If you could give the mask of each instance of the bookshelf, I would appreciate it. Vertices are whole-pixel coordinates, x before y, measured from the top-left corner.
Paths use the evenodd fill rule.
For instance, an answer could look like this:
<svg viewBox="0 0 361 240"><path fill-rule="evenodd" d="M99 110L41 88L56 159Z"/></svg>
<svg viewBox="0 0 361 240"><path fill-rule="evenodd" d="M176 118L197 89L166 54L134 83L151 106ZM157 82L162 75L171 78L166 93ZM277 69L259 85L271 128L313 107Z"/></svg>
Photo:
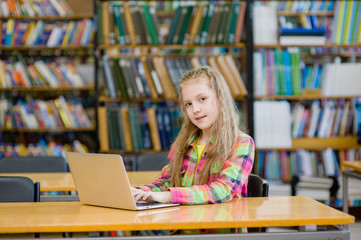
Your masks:
<svg viewBox="0 0 361 240"><path fill-rule="evenodd" d="M94 79L94 46L93 2L89 0L73 1L55 0L50 1L16 1L3 2L0 11L1 40L0 49L1 54L0 65L0 126L0 156L21 155L54 155L59 154L63 151L96 151L96 141L92 140L96 135Z"/></svg>
<svg viewBox="0 0 361 240"><path fill-rule="evenodd" d="M360 131L360 108L359 103L361 96L361 91L352 91L358 86L351 82L342 82L349 70L340 70L341 76L330 72L330 66L350 66L359 64L361 45L359 20L361 16L360 5L358 1L268 1L252 1L253 14L263 12L268 18L253 19L254 38L253 45L254 51L253 66L254 102L268 102L288 104L290 125L278 126L276 110L267 115L277 130L266 134L284 134L290 136L287 140L285 146L268 145L264 142L257 148L255 169L257 173L270 180L280 180L288 182L292 180L292 175L311 177L325 177L329 176L338 177L344 160L359 160L361 144L358 138ZM307 40L324 40L324 44L291 42L282 45L281 38L290 36L301 39L305 37L304 33L315 29L324 31L318 36L307 33ZM262 21L268 19L269 29L262 29ZM320 111L316 114L312 106L320 104ZM256 31L268 31L269 38ZM347 89L343 90L337 82L345 84ZM255 119L255 128L259 127L260 120ZM358 73L350 69L349 74L358 76ZM255 139L257 145L261 136L256 134ZM312 133L310 129L312 121L315 127ZM298 28L303 28L309 30L296 32ZM272 173L270 168L279 170ZM311 121L313 115L318 115Z"/></svg>
<svg viewBox="0 0 361 240"><path fill-rule="evenodd" d="M246 116L248 92L247 75L245 71L247 66L246 61L247 52L245 35L246 11L246 1L227 1L220 3L214 3L210 1L204 1L200 3L183 1L155 1L151 2L137 1L130 2L116 1L95 1L98 21L97 46L99 52L98 61L97 87L98 93L98 130L100 147L99 152L114 152L130 154L139 154L145 152L168 151L173 139L177 136L181 123L178 101L177 85L183 74L188 70L199 65L210 65L220 70L224 75L232 90L233 97L238 103L244 122L248 120Z"/></svg>

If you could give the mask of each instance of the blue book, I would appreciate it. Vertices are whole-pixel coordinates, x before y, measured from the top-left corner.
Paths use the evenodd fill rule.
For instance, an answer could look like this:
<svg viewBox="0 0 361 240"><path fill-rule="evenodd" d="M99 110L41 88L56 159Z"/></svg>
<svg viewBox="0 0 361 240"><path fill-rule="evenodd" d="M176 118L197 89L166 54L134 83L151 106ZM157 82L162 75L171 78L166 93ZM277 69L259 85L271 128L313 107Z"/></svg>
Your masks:
<svg viewBox="0 0 361 240"><path fill-rule="evenodd" d="M291 54L286 50L283 51L284 63L285 78L286 90L285 95L292 95L292 80L291 63Z"/></svg>
<svg viewBox="0 0 361 240"><path fill-rule="evenodd" d="M296 28L281 28L280 30L280 34L283 35L301 35L324 36L326 33L326 29L324 28L314 28L314 27L309 29L305 28L298 27Z"/></svg>

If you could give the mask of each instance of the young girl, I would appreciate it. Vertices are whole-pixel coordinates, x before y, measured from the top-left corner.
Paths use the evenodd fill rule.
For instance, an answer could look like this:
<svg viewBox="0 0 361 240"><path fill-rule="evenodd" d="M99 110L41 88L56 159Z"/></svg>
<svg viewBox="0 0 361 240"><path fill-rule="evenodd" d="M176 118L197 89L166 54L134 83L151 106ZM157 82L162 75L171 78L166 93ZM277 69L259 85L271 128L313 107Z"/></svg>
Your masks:
<svg viewBox="0 0 361 240"><path fill-rule="evenodd" d="M143 200L151 202L190 204L196 204L219 203L229 201L233 198L246 196L248 176L252 168L254 156L254 143L252 138L240 130L239 114L228 87L222 75L210 67L202 66L186 73L180 83L180 94L179 98L182 112L184 116L184 122L179 134L172 146L169 155L169 164L162 169L160 178L155 180L152 184L132 189L135 200Z"/></svg>

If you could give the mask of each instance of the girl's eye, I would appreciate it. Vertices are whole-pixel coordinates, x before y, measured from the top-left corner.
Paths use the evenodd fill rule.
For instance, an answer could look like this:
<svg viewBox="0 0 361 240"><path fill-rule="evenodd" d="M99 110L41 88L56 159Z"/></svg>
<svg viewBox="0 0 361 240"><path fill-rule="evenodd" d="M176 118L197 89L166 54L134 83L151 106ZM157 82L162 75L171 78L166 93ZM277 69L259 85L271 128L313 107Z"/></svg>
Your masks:
<svg viewBox="0 0 361 240"><path fill-rule="evenodd" d="M208 98L205 97L203 97L199 99L201 100L199 101L204 101Z"/></svg>
<svg viewBox="0 0 361 240"><path fill-rule="evenodd" d="M187 107L191 106L191 103L187 103L186 102L185 107Z"/></svg>

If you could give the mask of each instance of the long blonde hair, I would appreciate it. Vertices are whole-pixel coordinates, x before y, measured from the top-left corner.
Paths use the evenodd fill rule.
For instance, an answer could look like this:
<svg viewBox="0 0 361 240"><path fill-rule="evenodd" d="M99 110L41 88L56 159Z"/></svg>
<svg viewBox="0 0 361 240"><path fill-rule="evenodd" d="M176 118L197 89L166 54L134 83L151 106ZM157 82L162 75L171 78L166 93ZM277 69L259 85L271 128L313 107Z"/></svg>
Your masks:
<svg viewBox="0 0 361 240"><path fill-rule="evenodd" d="M206 66L202 66L187 72L183 77L179 85L180 89L181 90L184 85L192 81L202 78L208 79L210 88L214 89L216 93L216 97L218 101L219 115L216 121L211 128L211 136L216 138L215 139L212 147L206 149L207 153L207 161L202 167L200 173L200 184L206 184L209 173L216 162L219 161L223 164L229 155L236 141L238 133L241 128L240 123L240 116L227 84L225 80L221 74L210 67ZM191 121L187 115L183 100L182 91L180 91L179 99L182 114L184 117L184 121L181 129L176 139L172 145L176 150L173 156L170 167L170 186L177 187L181 186L181 168L189 147L189 142L194 134L200 130Z"/></svg>

